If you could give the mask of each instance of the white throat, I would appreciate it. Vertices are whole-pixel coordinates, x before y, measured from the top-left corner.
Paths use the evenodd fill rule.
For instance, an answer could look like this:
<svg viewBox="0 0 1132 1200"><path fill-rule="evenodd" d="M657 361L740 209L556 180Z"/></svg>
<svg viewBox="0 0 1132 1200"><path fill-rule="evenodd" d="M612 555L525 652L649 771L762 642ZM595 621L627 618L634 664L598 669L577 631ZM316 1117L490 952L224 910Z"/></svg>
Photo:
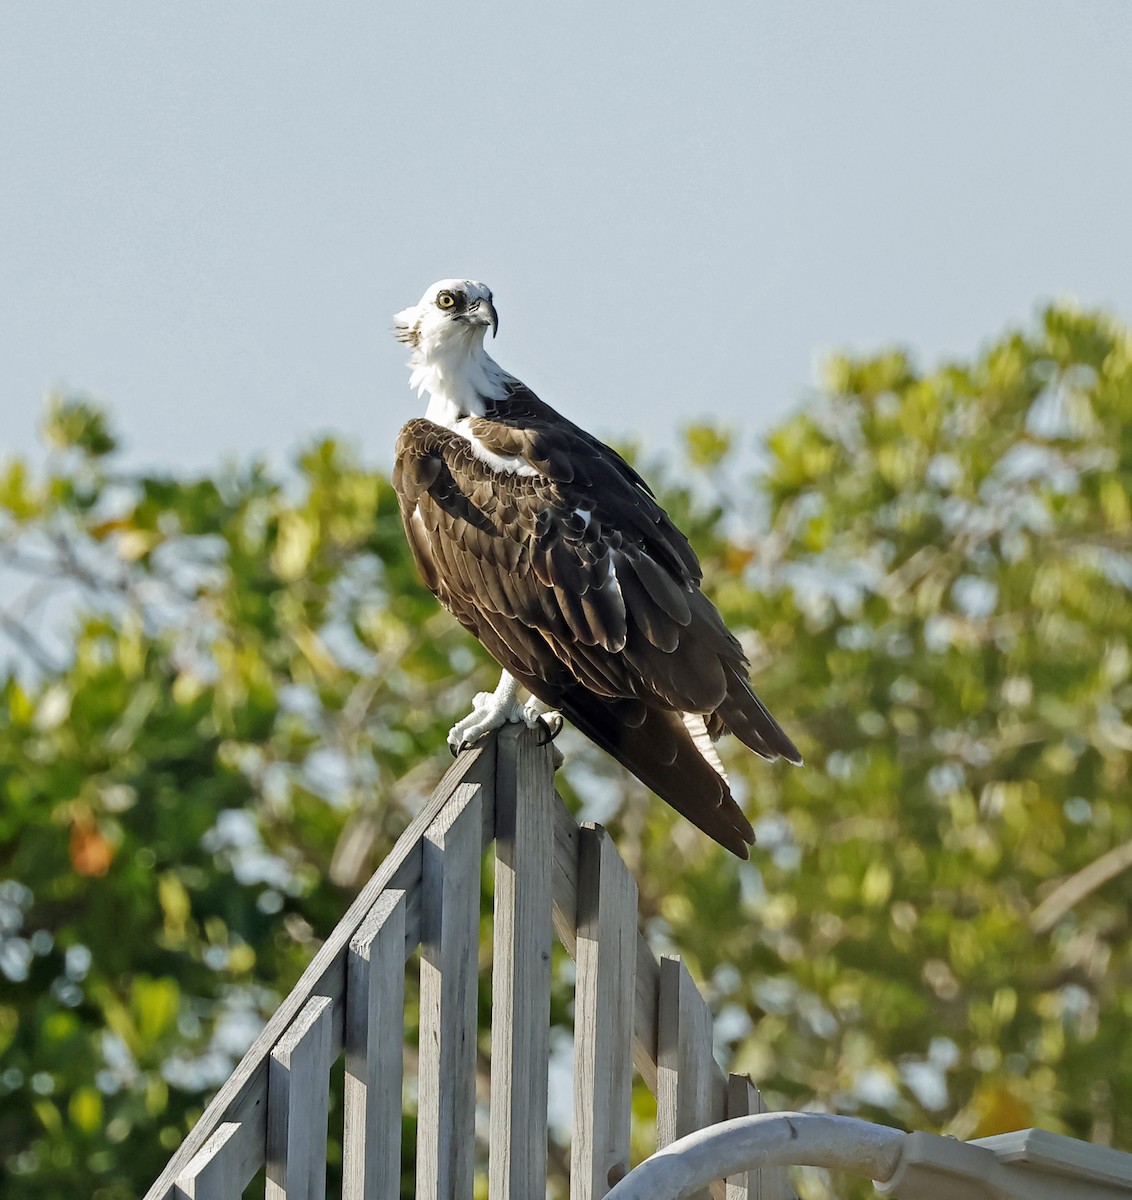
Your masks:
<svg viewBox="0 0 1132 1200"><path fill-rule="evenodd" d="M428 342L423 339L410 358L410 386L429 397L426 418L451 429L463 417L485 415L486 401L501 399L505 396L504 383L511 378L487 353L482 345L483 329L449 329L444 337Z"/></svg>

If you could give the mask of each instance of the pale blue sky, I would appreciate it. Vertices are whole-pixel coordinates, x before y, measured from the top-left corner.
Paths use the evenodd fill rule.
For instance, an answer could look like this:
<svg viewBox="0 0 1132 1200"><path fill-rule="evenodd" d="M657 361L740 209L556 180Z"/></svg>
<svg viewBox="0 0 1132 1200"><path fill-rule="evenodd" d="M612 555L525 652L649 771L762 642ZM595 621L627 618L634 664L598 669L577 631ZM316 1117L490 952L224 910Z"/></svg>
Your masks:
<svg viewBox="0 0 1132 1200"><path fill-rule="evenodd" d="M714 413L756 437L805 394L815 361L830 347L908 343L928 358L966 352L1052 295L1074 294L1132 317L1132 4L1119 0L891 2L478 3L56 2L4 1L0 14L0 445L30 450L43 392L59 382L109 400L136 462L202 467L229 453L267 452L276 462L320 428L358 440L368 461L388 465L397 426L418 410L388 318L439 276L472 275L493 287L502 319L494 354L554 405L601 434L665 447L682 421Z"/></svg>

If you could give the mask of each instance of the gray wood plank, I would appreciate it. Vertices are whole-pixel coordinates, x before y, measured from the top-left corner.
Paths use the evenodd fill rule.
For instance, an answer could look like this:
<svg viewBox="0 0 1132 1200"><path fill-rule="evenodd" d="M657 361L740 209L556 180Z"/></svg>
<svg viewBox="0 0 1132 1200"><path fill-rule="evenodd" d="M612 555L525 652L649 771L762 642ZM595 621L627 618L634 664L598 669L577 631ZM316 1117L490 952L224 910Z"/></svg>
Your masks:
<svg viewBox="0 0 1132 1200"><path fill-rule="evenodd" d="M553 903L553 925L557 937L572 958L577 959L577 920L580 829L560 796L556 792L554 816L555 861ZM635 969L636 987L635 1012L633 1036L633 1062L651 1092L656 1093L656 1029L659 983L659 964L643 936L638 932ZM722 1073L719 1082L722 1088Z"/></svg>
<svg viewBox="0 0 1132 1200"><path fill-rule="evenodd" d="M660 992L660 965L643 935L638 933L635 988L636 994L633 1046L634 1063L645 1084L654 1095L658 1094L658 1071L659 1053L658 1020Z"/></svg>
<svg viewBox="0 0 1132 1200"><path fill-rule="evenodd" d="M657 1143L662 1147L689 1133L713 1122L712 1066L712 1021L707 1005L679 956L666 956L661 958L658 1021ZM695 1194L701 1200L706 1200L707 1191Z"/></svg>
<svg viewBox="0 0 1132 1200"><path fill-rule="evenodd" d="M555 862L553 904L554 930L562 945L573 958L577 957L576 930L579 842L579 827L560 796L556 792L554 818ZM660 965L643 935L638 931L636 957L636 992L633 1043L633 1060L635 1068L651 1092L657 1095L658 1015L660 983ZM723 1112L725 1078L713 1059L710 1070L713 1111Z"/></svg>
<svg viewBox="0 0 1132 1200"><path fill-rule="evenodd" d="M546 1194L548 1124L547 1119L550 1003L551 905L553 850L553 765L551 755L537 745L534 732L521 726L504 730L499 737L496 797L496 844L492 1005L489 1200L525 1200Z"/></svg>
<svg viewBox="0 0 1132 1200"><path fill-rule="evenodd" d="M382 892L392 887L410 891L420 882L422 857L421 836L462 783L481 785L485 814L493 806L496 759L494 738L485 743L461 754L391 851L320 948L303 975L206 1108L201 1117L147 1193L144 1200L167 1200L175 1180L212 1134L224 1122L239 1122L263 1146L266 1132L267 1064L270 1051L312 995L324 995L340 1000L344 991L346 946ZM341 1045L343 1019L340 1012L335 1024L336 1042Z"/></svg>
<svg viewBox="0 0 1132 1200"><path fill-rule="evenodd" d="M272 1050L269 1068L266 1182L265 1200L325 1200L327 1123L329 1099L329 1071L335 1055L332 1033L334 1003L327 997L316 996L309 999L297 1018Z"/></svg>
<svg viewBox="0 0 1132 1200"><path fill-rule="evenodd" d="M347 962L343 1151L343 1200L397 1200L400 1194L404 1009L404 970L406 939L406 892L392 889L382 894L350 943Z"/></svg>
<svg viewBox="0 0 1132 1200"><path fill-rule="evenodd" d="M1034 1174L1039 1173L1055 1187L1058 1179L1069 1180L1076 1187L1091 1185L1101 1188L1114 1188L1118 1194L1132 1193L1132 1154L1112 1147L1092 1144L1046 1130L1030 1128L975 1139L969 1144L991 1150L1001 1163L1011 1168L1010 1174L1018 1179L1023 1171ZM1088 1194L1096 1195L1095 1187Z"/></svg>
<svg viewBox="0 0 1132 1200"><path fill-rule="evenodd" d="M482 809L480 788L462 784L428 829L423 840L418 1129L417 1164L417 1196L424 1200L468 1200L472 1197L474 1154L479 917Z"/></svg>
<svg viewBox="0 0 1132 1200"><path fill-rule="evenodd" d="M571 1154L571 1200L598 1200L630 1170L633 1017L636 991L638 887L605 830L597 826L582 827L579 851L575 1015L574 1094Z"/></svg>
<svg viewBox="0 0 1132 1200"><path fill-rule="evenodd" d="M728 1178L726 1182L726 1200L795 1200L795 1194L790 1184L786 1170L780 1167L770 1167L755 1170ZM747 1075L732 1074L728 1077L726 1120L766 1112L767 1108L760 1093Z"/></svg>
<svg viewBox="0 0 1132 1200"><path fill-rule="evenodd" d="M553 890L553 925L556 936L571 957L576 959L577 895L578 866L580 831L577 823L556 791L553 806L554 867L552 884Z"/></svg>
<svg viewBox="0 0 1132 1200"><path fill-rule="evenodd" d="M247 1146L241 1147L241 1127L235 1123L224 1123L208 1140L176 1180L175 1195L186 1200L238 1200L245 1185L262 1163L262 1159L253 1166L245 1179L248 1163L242 1160L246 1154Z"/></svg>

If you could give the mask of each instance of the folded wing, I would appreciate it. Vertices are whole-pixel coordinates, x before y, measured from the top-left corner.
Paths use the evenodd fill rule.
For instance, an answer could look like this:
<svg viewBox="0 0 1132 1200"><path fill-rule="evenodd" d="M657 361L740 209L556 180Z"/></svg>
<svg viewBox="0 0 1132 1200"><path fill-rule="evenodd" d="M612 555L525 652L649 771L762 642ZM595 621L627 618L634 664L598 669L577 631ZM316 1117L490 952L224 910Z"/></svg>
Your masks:
<svg viewBox="0 0 1132 1200"><path fill-rule="evenodd" d="M424 419L409 421L399 437L394 480L412 553L429 588L498 661L543 702L555 708L704 832L743 858L753 838L752 828L735 802L710 741L728 730L761 756L800 761L798 750L752 691L742 649L700 587L701 572L694 552L637 474L619 456L523 390L510 398L507 421L472 417L459 433Z"/></svg>

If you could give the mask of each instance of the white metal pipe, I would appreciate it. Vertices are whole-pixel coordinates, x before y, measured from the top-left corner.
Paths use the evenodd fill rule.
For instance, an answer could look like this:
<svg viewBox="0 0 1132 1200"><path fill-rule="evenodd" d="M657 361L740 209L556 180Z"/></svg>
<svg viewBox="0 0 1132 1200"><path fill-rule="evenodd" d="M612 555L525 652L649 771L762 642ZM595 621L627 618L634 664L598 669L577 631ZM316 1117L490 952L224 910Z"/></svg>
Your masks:
<svg viewBox="0 0 1132 1200"><path fill-rule="evenodd" d="M775 1112L742 1117L712 1125L674 1141L637 1166L606 1194L606 1200L677 1200L719 1179L763 1167L786 1166L812 1166L849 1171L883 1183L898 1169L905 1132L849 1117L815 1113L787 1113Z"/></svg>

